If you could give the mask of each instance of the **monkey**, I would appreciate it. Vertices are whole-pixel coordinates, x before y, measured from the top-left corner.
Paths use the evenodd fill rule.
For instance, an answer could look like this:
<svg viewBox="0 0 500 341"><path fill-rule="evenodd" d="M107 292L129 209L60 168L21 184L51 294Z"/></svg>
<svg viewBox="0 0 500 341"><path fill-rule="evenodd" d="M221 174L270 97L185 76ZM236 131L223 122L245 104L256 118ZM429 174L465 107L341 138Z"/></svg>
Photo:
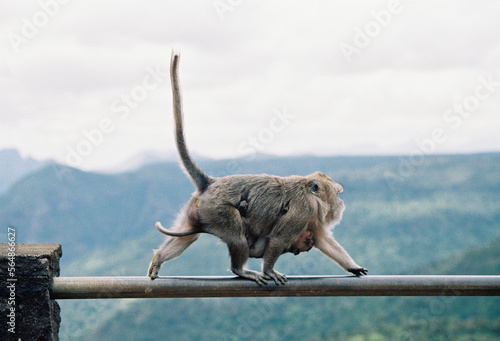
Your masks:
<svg viewBox="0 0 500 341"><path fill-rule="evenodd" d="M235 275L254 281L259 285L265 285L272 279L276 285L287 283L287 277L275 270L274 266L281 254L288 252L297 254L314 246L336 262L345 270L359 276L367 274L367 269L358 265L334 238L331 229L341 221L345 205L339 196L344 190L343 186L323 173L317 172L304 176L293 175L286 177L265 174L249 175L232 175L215 178L205 173L192 158L185 142L181 91L179 82L178 67L180 54L172 51L170 67L176 144L182 166L196 188L191 198L179 215L171 230L167 230L157 221L156 228L167 236L163 244L155 251L148 270L148 276L152 279L156 279L163 263L179 256L203 233L209 233L221 239L228 247L231 265L230 269ZM262 258L262 272L247 269L245 265L250 257Z"/></svg>

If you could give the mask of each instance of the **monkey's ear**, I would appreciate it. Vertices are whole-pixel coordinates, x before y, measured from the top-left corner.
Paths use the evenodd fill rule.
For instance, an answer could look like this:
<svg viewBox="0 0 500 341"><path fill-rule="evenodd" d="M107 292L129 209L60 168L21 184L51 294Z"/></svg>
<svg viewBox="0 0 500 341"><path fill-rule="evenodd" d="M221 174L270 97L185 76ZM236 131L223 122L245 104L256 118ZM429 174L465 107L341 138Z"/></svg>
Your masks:
<svg viewBox="0 0 500 341"><path fill-rule="evenodd" d="M319 182L313 181L312 180L309 184L311 193L316 196L320 195L319 194L320 187L318 183Z"/></svg>

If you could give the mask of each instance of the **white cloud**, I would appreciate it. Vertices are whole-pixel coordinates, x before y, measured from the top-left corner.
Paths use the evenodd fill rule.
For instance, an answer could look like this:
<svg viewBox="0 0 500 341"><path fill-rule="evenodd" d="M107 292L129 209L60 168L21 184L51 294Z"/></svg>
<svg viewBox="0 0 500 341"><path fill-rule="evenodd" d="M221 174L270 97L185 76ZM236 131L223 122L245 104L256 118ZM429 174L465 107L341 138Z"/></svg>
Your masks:
<svg viewBox="0 0 500 341"><path fill-rule="evenodd" d="M181 79L184 92L188 143L195 153L211 157L241 157L240 146L254 136L266 138L275 110L285 110L295 116L288 125L263 144L262 152L284 155L293 153L338 154L379 154L412 153L416 140L427 138L435 128L444 128L450 136L439 151L450 153L481 151L500 151L499 122L500 86L455 130L443 118L443 113L473 93L479 78L491 76L499 82L500 24L495 15L500 8L497 1L484 1L479 4L463 1L430 1L302 2L279 1L225 2L233 9L218 13L213 1L135 2L131 1L83 2L72 1L64 5L55 0L46 0L29 4L12 2L0 4L0 56L4 63L0 68L0 90L3 95L0 104L0 148L15 147L26 155L65 162L68 148L75 148L86 139L85 133L98 128L103 119L111 121L114 127L78 166L88 169L106 169L144 150L173 152L170 88L169 79L159 83L131 108L126 116L115 110L118 104L140 87L151 68L168 69L171 48L182 50ZM340 47L342 43L354 45L360 32L370 39L347 60ZM22 43L12 46L13 33L23 38ZM395 12L384 18L396 2ZM25 39L23 32L33 36Z"/></svg>

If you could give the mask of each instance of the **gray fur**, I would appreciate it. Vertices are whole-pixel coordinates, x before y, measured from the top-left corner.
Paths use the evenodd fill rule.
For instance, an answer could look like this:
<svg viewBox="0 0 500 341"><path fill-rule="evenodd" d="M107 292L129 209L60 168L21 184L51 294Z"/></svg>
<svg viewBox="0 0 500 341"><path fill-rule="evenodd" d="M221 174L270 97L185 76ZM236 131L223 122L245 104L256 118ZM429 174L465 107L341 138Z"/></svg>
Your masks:
<svg viewBox="0 0 500 341"><path fill-rule="evenodd" d="M173 99L173 105L175 125L175 131L177 147L179 154L185 170L189 175L192 180L199 191L203 192L210 183L214 180L204 172L194 161L191 157L185 142L183 124L182 97L178 73L178 67L180 56L181 55L172 51L171 64L171 79Z"/></svg>

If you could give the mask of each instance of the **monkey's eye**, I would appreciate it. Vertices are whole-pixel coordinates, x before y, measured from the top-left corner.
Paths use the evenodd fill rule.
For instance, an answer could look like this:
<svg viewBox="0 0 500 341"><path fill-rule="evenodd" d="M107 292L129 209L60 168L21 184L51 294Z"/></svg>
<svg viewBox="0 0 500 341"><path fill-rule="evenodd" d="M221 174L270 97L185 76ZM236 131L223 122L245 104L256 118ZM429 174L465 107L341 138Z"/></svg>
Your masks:
<svg viewBox="0 0 500 341"><path fill-rule="evenodd" d="M314 195L318 195L319 189L319 185L314 181L313 180L310 184L310 189L312 194Z"/></svg>

